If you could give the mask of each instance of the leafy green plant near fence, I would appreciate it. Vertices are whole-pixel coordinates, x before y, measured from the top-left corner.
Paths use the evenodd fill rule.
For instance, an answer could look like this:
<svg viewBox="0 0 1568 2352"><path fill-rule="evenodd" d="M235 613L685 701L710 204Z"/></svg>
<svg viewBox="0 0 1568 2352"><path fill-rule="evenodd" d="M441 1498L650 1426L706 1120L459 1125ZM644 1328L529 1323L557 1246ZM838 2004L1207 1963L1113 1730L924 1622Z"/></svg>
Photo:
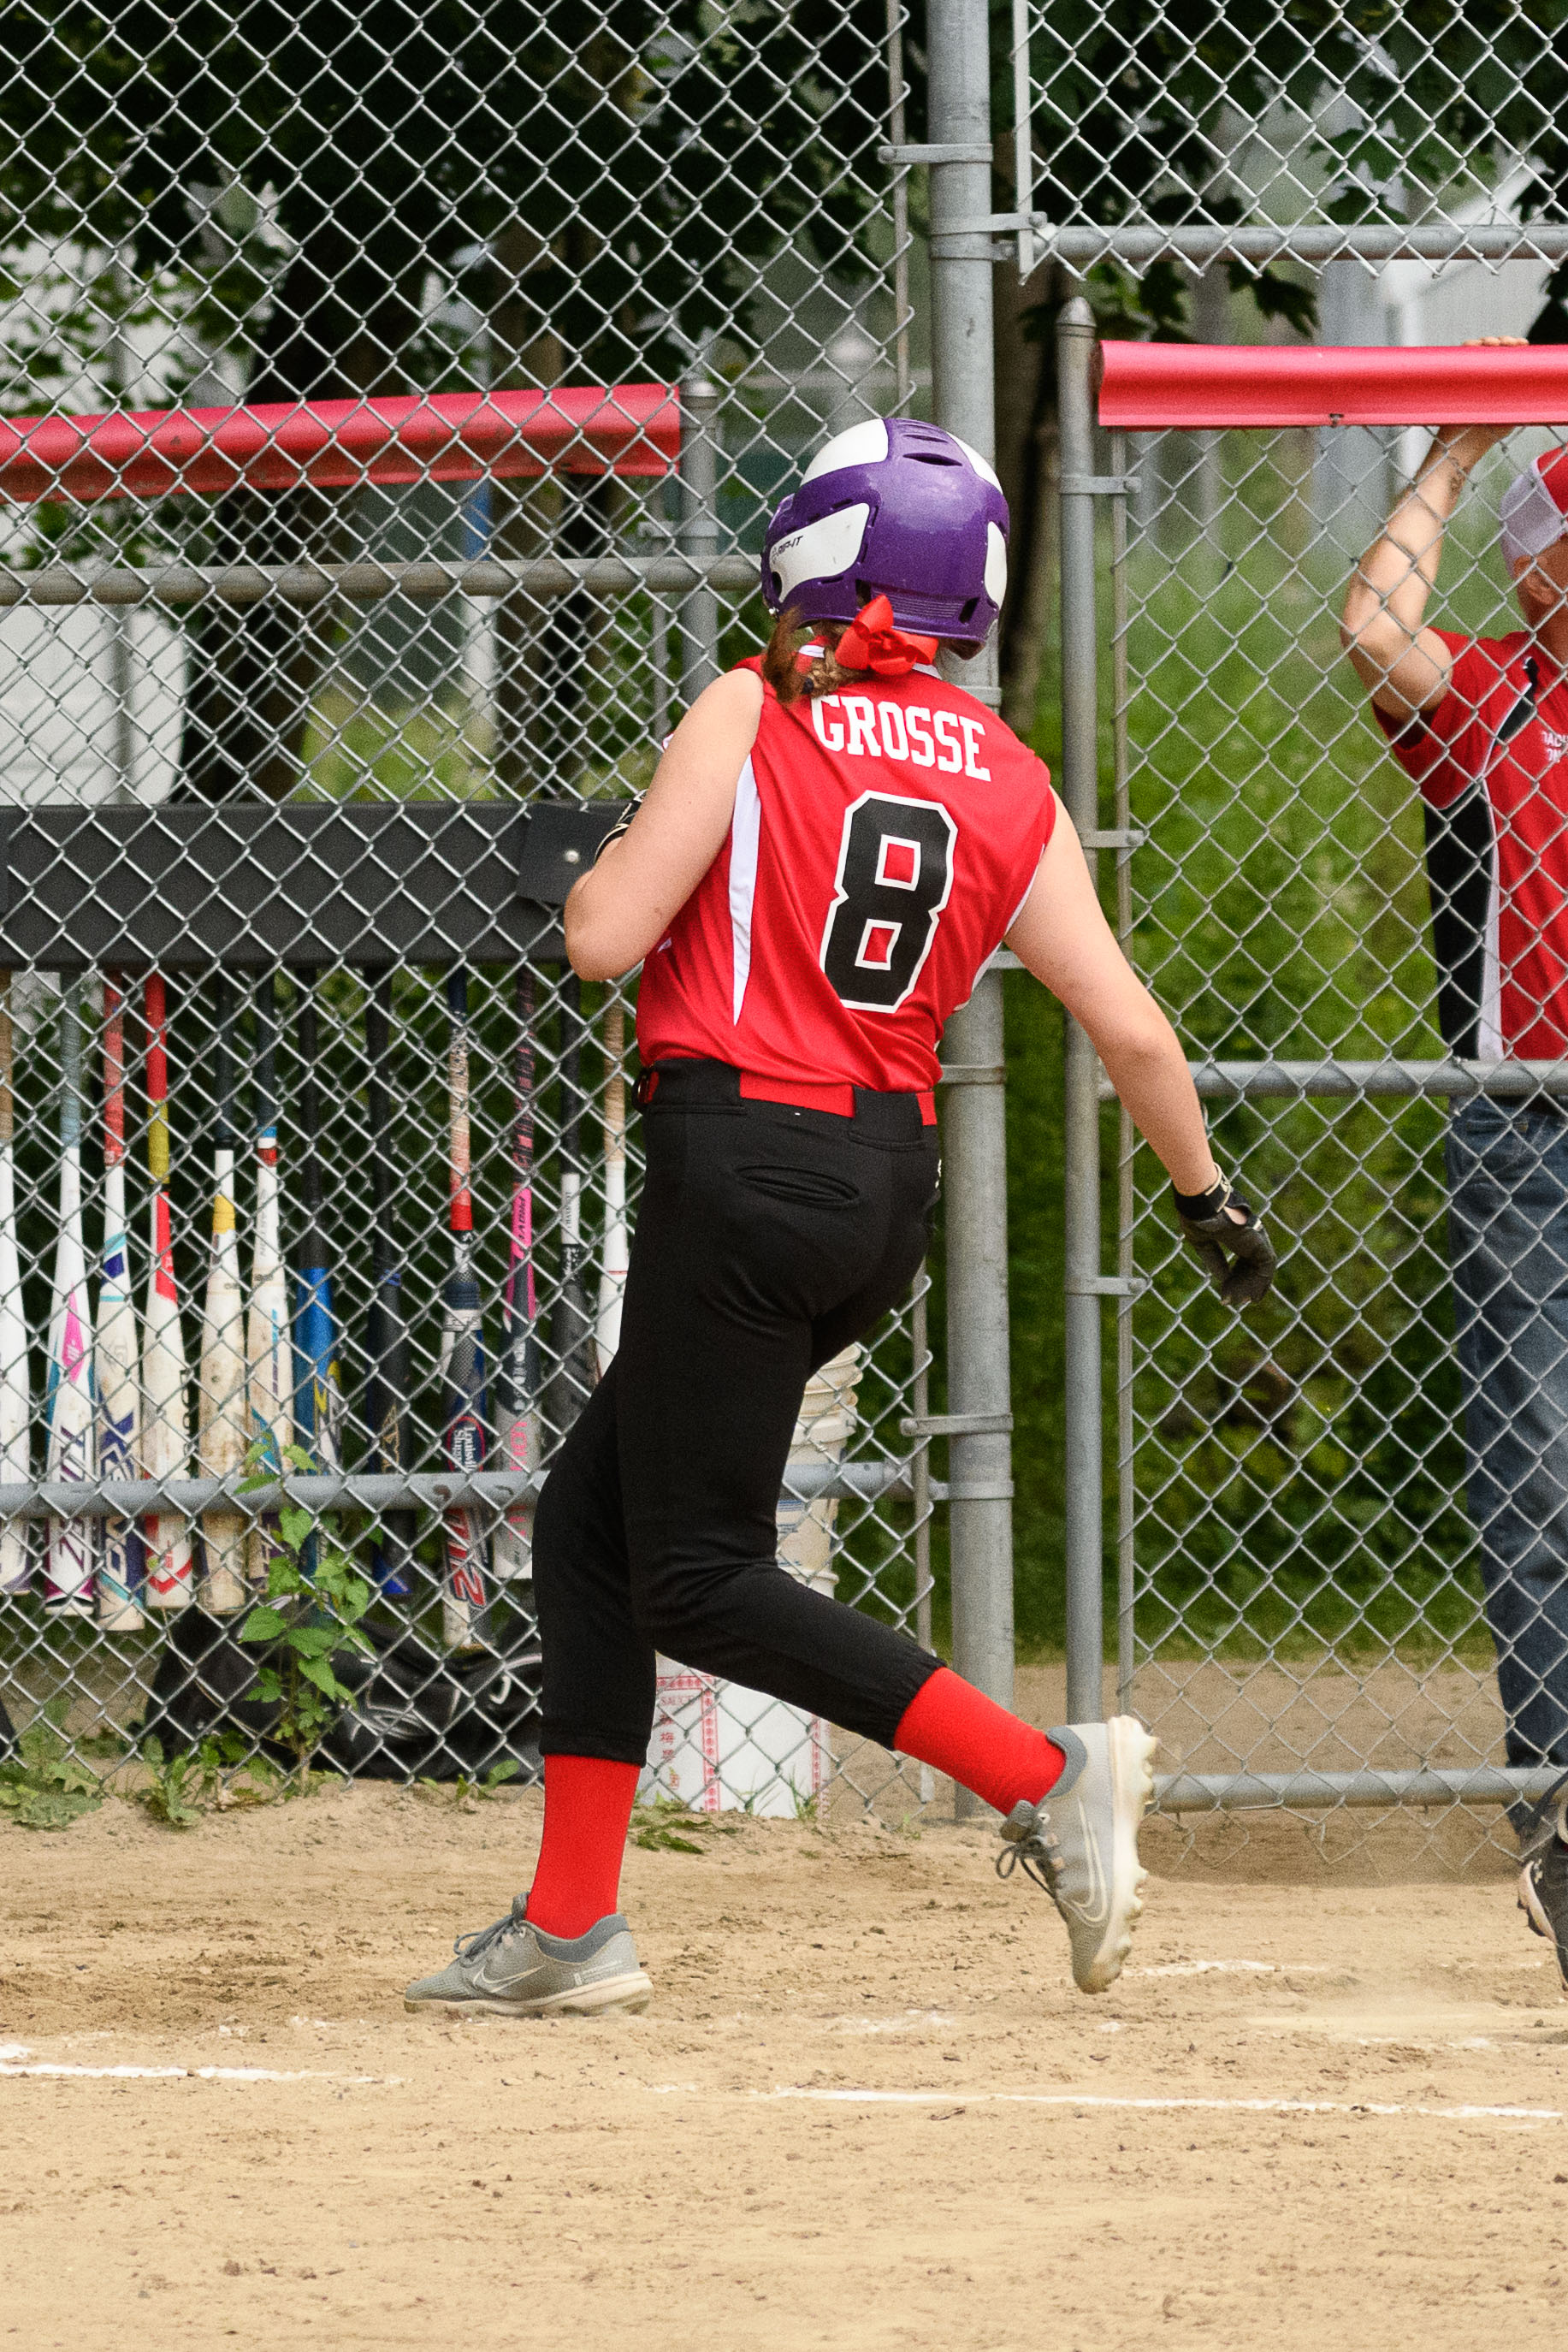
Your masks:
<svg viewBox="0 0 1568 2352"><path fill-rule="evenodd" d="M0 1763L0 1815L22 1828L56 1831L65 1829L102 1803L104 1792L98 1776L72 1752L62 1729L65 1702L56 1699L19 1735L15 1754Z"/></svg>
<svg viewBox="0 0 1568 2352"><path fill-rule="evenodd" d="M267 1655L258 1669L255 1695L260 1703L279 1708L272 1738L292 1754L294 1785L304 1785L314 1753L341 1710L354 1696L333 1671L332 1654L350 1649L372 1655L372 1645L359 1625L374 1595L350 1557L334 1544L308 1510L285 1504L277 1517L278 1549L269 1564L266 1600L250 1609L237 1636L242 1643L267 1646ZM284 1449L287 1465L305 1474L314 1466L308 1450L293 1444ZM250 1486L264 1486L274 1473L258 1461Z"/></svg>

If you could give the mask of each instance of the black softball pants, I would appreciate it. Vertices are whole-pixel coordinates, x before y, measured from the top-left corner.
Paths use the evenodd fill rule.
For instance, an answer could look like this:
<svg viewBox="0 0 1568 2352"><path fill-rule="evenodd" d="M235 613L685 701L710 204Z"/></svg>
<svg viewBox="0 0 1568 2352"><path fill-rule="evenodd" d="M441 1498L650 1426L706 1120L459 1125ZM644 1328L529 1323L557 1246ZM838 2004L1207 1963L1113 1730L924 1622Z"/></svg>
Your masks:
<svg viewBox="0 0 1568 2352"><path fill-rule="evenodd" d="M854 1118L740 1098L737 1072L716 1063L665 1065L643 1117L648 1171L631 1256L619 1351L566 1441L538 1499L534 1537L535 1592L543 1644L543 1750L643 1762L655 1711L655 1653L772 1695L884 1745L938 1660L904 1634L800 1584L776 1562L776 1508L807 1376L869 1329L906 1289L925 1253L940 1171L936 1128L922 1128L916 1097L857 1093Z"/></svg>

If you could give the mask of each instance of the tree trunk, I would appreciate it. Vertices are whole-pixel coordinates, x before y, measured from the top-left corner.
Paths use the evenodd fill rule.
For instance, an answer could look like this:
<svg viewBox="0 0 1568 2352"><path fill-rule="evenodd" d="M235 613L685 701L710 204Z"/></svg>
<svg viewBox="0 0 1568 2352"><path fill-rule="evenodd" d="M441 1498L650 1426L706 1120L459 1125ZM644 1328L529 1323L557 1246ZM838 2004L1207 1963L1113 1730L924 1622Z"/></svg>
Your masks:
<svg viewBox="0 0 1568 2352"><path fill-rule="evenodd" d="M1021 288L1011 261L998 264L995 287L998 468L1010 509L1009 592L1001 624L1000 656L1004 719L1027 740L1035 721L1056 564L1056 511L1054 318L1062 299L1054 265L1049 265Z"/></svg>
<svg viewBox="0 0 1568 2352"><path fill-rule="evenodd" d="M511 386L527 384L548 388L565 379L565 351L527 281L553 270L555 256L520 220L497 240L495 257L496 294L490 310L491 380ZM524 796L536 782L539 763L534 735L544 708L538 650L550 625L549 604L515 593L501 600L496 614L495 740L493 755L497 777L507 793ZM553 546L560 520L561 499L559 485L549 478L493 483L493 551L501 561L522 562L536 558Z"/></svg>
<svg viewBox="0 0 1568 2352"><path fill-rule="evenodd" d="M249 608L213 606L198 610L189 625L189 674L183 750L183 793L212 802L252 793L280 800L298 786L312 704L340 622L329 604L300 609L269 602ZM353 256L331 222L300 252L286 273L246 394L251 403L340 398L406 388L396 360L417 327L417 311L402 291L391 284L372 311L356 310L351 291ZM328 562L342 557L350 493L302 489L275 493L238 490L215 502L210 528L212 561L218 563Z"/></svg>
<svg viewBox="0 0 1568 2352"><path fill-rule="evenodd" d="M606 614L600 599L577 593L538 601L513 594L497 606L494 755L497 776L506 792L518 795L573 785L586 764L589 731L587 704L601 658ZM549 315L551 283L562 268L573 282L585 276L591 256L582 248L588 231L568 230L559 255L519 221L497 243L497 292L491 312L492 372L504 368L507 383L549 386L591 373L591 363L570 353ZM503 560L520 561L552 552L566 557L598 555L609 547L621 490L613 479L566 478L493 485L495 553Z"/></svg>

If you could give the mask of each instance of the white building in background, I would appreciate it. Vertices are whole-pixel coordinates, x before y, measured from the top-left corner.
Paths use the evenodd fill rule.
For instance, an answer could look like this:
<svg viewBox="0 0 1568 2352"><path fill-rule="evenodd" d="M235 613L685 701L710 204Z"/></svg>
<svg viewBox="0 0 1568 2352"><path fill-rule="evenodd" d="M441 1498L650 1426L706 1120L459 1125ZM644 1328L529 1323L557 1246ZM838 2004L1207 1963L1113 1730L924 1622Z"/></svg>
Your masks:
<svg viewBox="0 0 1568 2352"><path fill-rule="evenodd" d="M1495 265L1464 260L1438 265L1409 260L1372 267L1354 262L1333 263L1325 269L1320 283L1318 341L1323 345L1450 346L1485 336L1524 336L1542 306L1552 265L1537 259ZM1423 428L1355 429L1320 432L1314 470L1314 503L1320 520L1335 539L1360 548L1371 537L1400 483L1408 479L1425 453L1430 436ZM1479 225L1514 225L1530 175L1521 166L1504 178L1494 190L1456 208L1456 217Z"/></svg>
<svg viewBox="0 0 1568 2352"><path fill-rule="evenodd" d="M180 769L185 687L185 641L178 622L156 607L49 606L23 604L0 610L0 804L157 803L168 797ZM87 369L50 404L69 415L103 411L105 379L123 384L134 406L167 404L172 378L198 372L192 402L215 404L236 396L223 372L225 362L204 352L174 316L153 315L115 327L106 320L96 383ZM26 289L0 318L11 356L48 348L68 293L101 263L74 248L37 247L11 261L15 280ZM0 504L0 541L14 563L32 543L32 510Z"/></svg>
<svg viewBox="0 0 1568 2352"><path fill-rule="evenodd" d="M154 804L169 797L179 772L184 709L185 646L183 632L162 613L147 607L119 609L89 604L58 607L20 604L0 614L0 803L15 806L55 803Z"/></svg>

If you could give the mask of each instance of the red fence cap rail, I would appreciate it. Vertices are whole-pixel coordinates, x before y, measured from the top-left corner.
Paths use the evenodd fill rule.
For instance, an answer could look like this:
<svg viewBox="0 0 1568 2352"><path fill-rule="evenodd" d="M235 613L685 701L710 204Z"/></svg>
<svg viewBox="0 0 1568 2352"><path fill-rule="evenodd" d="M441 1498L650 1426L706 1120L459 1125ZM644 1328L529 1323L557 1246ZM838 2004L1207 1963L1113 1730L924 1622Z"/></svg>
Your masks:
<svg viewBox="0 0 1568 2352"><path fill-rule="evenodd" d="M1109 341L1103 344L1099 419L1111 429L1491 424L1568 424L1568 345L1527 348L1242 346Z"/></svg>
<svg viewBox="0 0 1568 2352"><path fill-rule="evenodd" d="M680 449L679 396L670 385L641 384L508 390L0 420L0 495L16 502L222 493L241 487L274 490L539 476L553 467L574 474L658 477L672 471Z"/></svg>

